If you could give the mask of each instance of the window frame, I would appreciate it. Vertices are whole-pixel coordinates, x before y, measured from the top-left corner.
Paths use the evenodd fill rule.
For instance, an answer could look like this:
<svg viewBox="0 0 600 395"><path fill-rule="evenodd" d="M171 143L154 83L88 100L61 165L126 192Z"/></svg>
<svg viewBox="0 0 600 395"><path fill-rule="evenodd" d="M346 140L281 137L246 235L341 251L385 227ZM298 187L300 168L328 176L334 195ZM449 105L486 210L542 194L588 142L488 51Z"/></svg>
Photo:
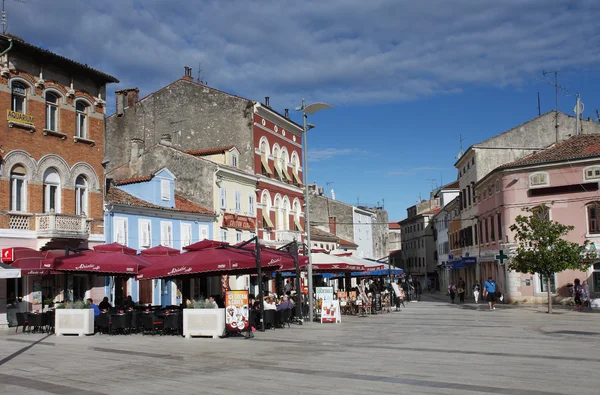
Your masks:
<svg viewBox="0 0 600 395"><path fill-rule="evenodd" d="M600 166L598 165L593 165L587 167L583 169L583 177L584 181L595 181L600 180ZM592 171L594 173L598 172L598 175L592 174L592 176L588 177L587 173L588 171Z"/></svg>
<svg viewBox="0 0 600 395"><path fill-rule="evenodd" d="M181 241L180 242L181 248L183 251L183 248L193 243L193 236L192 223L182 222L180 224L180 232L181 238L180 236ZM186 229L186 231L183 230Z"/></svg>
<svg viewBox="0 0 600 395"><path fill-rule="evenodd" d="M141 251L152 247L152 222L150 219L146 219L140 218L138 221L138 249ZM144 235L145 231L144 230L147 224L148 242L146 245Z"/></svg>
<svg viewBox="0 0 600 395"><path fill-rule="evenodd" d="M540 171L529 174L528 178L529 180L529 187L530 189L535 188L539 188L546 187L550 185L549 180L549 176L548 172ZM541 175L545 176L545 180L542 184L542 182L534 182L534 178L536 177L543 176Z"/></svg>
<svg viewBox="0 0 600 395"><path fill-rule="evenodd" d="M10 88L11 94L11 110L23 114L27 114L28 94L28 90L30 87L28 84L20 80L11 80ZM24 93L14 93L14 86L15 84L19 85L23 87ZM16 103L15 98L21 98L22 102L21 103L21 111L16 110Z"/></svg>
<svg viewBox="0 0 600 395"><path fill-rule="evenodd" d="M74 104L76 115L76 137L84 139L88 139L89 133L89 114L90 104L83 100L77 99ZM85 110L80 110L76 107L80 104L83 105ZM83 124L83 130L80 129ZM81 122L83 117L83 123Z"/></svg>
<svg viewBox="0 0 600 395"><path fill-rule="evenodd" d="M125 246L128 246L128 218L126 217L115 216L113 219L114 228L113 231L113 240L118 243ZM124 236L122 240L119 236L119 228L118 223L123 223Z"/></svg>
<svg viewBox="0 0 600 395"><path fill-rule="evenodd" d="M160 184L161 200L164 201L170 201L171 199L171 184L170 180L166 179L160 179Z"/></svg>
<svg viewBox="0 0 600 395"><path fill-rule="evenodd" d="M9 177L10 179L10 212L27 212L27 169L21 164L15 164L10 171ZM14 173L14 170L17 166L22 167L24 171L24 175ZM17 188L20 183L20 189ZM20 194L16 193L20 191Z"/></svg>
<svg viewBox="0 0 600 395"><path fill-rule="evenodd" d="M44 92L44 97L46 113L46 130L57 132L59 131L59 117L60 101L61 97L53 91L48 91ZM57 102L53 103L48 100L48 95L54 96ZM53 110L55 112L54 117L54 122L52 125L51 118L51 114Z"/></svg>
<svg viewBox="0 0 600 395"><path fill-rule="evenodd" d="M198 228L199 230L199 241L205 240L210 238L210 235L209 226L205 224L200 224ZM203 238L203 233L207 234L205 235L207 236Z"/></svg>
<svg viewBox="0 0 600 395"><path fill-rule="evenodd" d="M227 207L227 203L226 190L223 186L219 187L219 208L222 210L226 210Z"/></svg>
<svg viewBox="0 0 600 395"><path fill-rule="evenodd" d="M255 202L256 198L255 194L251 193L248 196L248 213L251 217L252 216L256 215L256 208Z"/></svg>
<svg viewBox="0 0 600 395"><path fill-rule="evenodd" d="M220 228L220 236L221 242L227 242L228 236L228 230L225 228Z"/></svg>
<svg viewBox="0 0 600 395"><path fill-rule="evenodd" d="M61 213L62 205L62 181L60 178L60 173L54 167L49 167L44 171L43 178L42 187L43 213L52 213L52 212L57 214ZM55 174L58 178L58 182L47 181L49 174L47 174L48 170ZM52 203L54 203L54 211L52 211Z"/></svg>
<svg viewBox="0 0 600 395"><path fill-rule="evenodd" d="M587 228L586 230L588 235L593 235L600 234L600 202L595 201L587 203L585 207L586 209L586 214ZM595 214L595 218L592 218L590 211L594 210ZM594 228L592 230L592 223Z"/></svg>
<svg viewBox="0 0 600 395"><path fill-rule="evenodd" d="M75 214L80 215L89 216L89 184L87 178L81 174L76 177L75 186ZM85 182L83 186L77 183L80 178Z"/></svg>
<svg viewBox="0 0 600 395"><path fill-rule="evenodd" d="M160 245L168 247L173 248L173 225L172 221L160 221ZM168 230L169 232L166 231Z"/></svg>
<svg viewBox="0 0 600 395"><path fill-rule="evenodd" d="M241 195L240 191L236 190L234 190L234 194L235 210L236 213L241 213L242 209L241 199Z"/></svg>

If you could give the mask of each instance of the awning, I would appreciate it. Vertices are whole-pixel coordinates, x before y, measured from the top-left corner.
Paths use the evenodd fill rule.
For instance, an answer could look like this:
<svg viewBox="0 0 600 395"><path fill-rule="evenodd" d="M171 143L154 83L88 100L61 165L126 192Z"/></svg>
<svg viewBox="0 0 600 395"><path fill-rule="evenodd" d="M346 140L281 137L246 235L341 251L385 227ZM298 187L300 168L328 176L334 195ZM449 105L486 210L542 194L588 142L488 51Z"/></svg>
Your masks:
<svg viewBox="0 0 600 395"><path fill-rule="evenodd" d="M295 224L298 231L300 232L304 232L304 230L300 222L300 220L295 218L294 221Z"/></svg>
<svg viewBox="0 0 600 395"><path fill-rule="evenodd" d="M344 257L340 257L324 253L312 253L311 255L313 272L332 273L362 272L366 271L364 265L358 265Z"/></svg>
<svg viewBox="0 0 600 395"><path fill-rule="evenodd" d="M51 251L43 252L29 248L23 247L15 247L13 248L3 249L2 258L3 262L10 263L11 268L20 269L21 276L36 275L45 275L50 274L54 266L51 262L43 262L47 259L57 254L63 255L64 251L59 252Z"/></svg>
<svg viewBox="0 0 600 395"><path fill-rule="evenodd" d="M264 167L268 174L273 174L273 173L268 163L268 159L267 159L266 155L261 155L261 162L263 166Z"/></svg>
<svg viewBox="0 0 600 395"><path fill-rule="evenodd" d="M263 219L265 223L266 221L267 226L266 227L273 230L274 226L268 214L269 214L267 211L266 215L267 214L266 216L264 212L265 211L267 210L263 209Z"/></svg>
<svg viewBox="0 0 600 395"><path fill-rule="evenodd" d="M302 184L302 181L299 176L297 171L295 169L293 172L294 179L295 179L297 184Z"/></svg>
<svg viewBox="0 0 600 395"><path fill-rule="evenodd" d="M285 176L285 178L289 181L293 181L292 177L290 176L288 167L286 166L284 166L283 172Z"/></svg>
<svg viewBox="0 0 600 395"><path fill-rule="evenodd" d="M21 276L21 270L2 263L0 263L0 279L7 279L20 278Z"/></svg>
<svg viewBox="0 0 600 395"><path fill-rule="evenodd" d="M284 179L285 177L283 173L283 170L281 169L281 165L275 165L275 168L277 173L281 179Z"/></svg>

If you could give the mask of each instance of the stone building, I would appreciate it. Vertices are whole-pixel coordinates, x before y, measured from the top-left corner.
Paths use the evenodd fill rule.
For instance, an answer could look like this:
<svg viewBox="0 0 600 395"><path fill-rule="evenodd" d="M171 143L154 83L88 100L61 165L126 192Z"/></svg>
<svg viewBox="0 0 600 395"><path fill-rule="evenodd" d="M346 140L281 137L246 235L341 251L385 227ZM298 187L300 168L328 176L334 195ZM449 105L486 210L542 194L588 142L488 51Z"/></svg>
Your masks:
<svg viewBox="0 0 600 395"><path fill-rule="evenodd" d="M25 247L35 250L87 247L104 242L103 219L103 190L104 180L102 163L104 154L105 98L106 84L118 82L116 78L88 66L28 43L14 36L0 35L1 66L0 75L0 112L7 114L7 120L1 130L2 163L0 170L0 246L4 248ZM53 297L64 288L64 276L27 276L15 281L0 280L0 321L8 303L21 296L28 309L41 307L41 295ZM96 277L69 276L69 288L75 298L84 298L95 283Z"/></svg>
<svg viewBox="0 0 600 395"><path fill-rule="evenodd" d="M441 211L435 215L432 219L434 230L434 239L436 247L434 258L437 270L441 275L439 276L440 282L440 289L443 290L448 287L447 279L445 275L449 262L450 249L449 234L449 226L450 214L447 205L459 195L458 182L457 180L438 189L433 197L439 199Z"/></svg>

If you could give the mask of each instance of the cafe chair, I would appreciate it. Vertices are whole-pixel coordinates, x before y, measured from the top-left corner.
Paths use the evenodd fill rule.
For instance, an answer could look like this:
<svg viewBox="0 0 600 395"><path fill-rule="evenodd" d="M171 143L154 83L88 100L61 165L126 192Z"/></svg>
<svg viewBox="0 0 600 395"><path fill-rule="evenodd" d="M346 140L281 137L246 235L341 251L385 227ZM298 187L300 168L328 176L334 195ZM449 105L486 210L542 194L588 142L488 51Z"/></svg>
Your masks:
<svg viewBox="0 0 600 395"><path fill-rule="evenodd" d="M100 313L96 318L95 316L95 326L99 333L103 334L104 333L109 333L110 329L110 313L104 312Z"/></svg>
<svg viewBox="0 0 600 395"><path fill-rule="evenodd" d="M17 333L19 327L23 327L22 332L25 332L27 327L29 326L28 320L24 313L20 312L16 313L17 322L17 326L15 329L15 333Z"/></svg>
<svg viewBox="0 0 600 395"><path fill-rule="evenodd" d="M46 317L46 332L49 333L54 333L55 325L55 312L53 311L49 311L45 313Z"/></svg>
<svg viewBox="0 0 600 395"><path fill-rule="evenodd" d="M162 331L163 335L176 333L178 336L180 333L179 318L180 314L178 313L172 313L168 314L164 314L163 327Z"/></svg>
<svg viewBox="0 0 600 395"><path fill-rule="evenodd" d="M117 333L128 334L130 329L132 317L131 314L111 314L110 321L110 327L109 334Z"/></svg>
<svg viewBox="0 0 600 395"><path fill-rule="evenodd" d="M274 329L276 326L276 319L275 321L276 315L276 311L274 310L264 310L264 323L265 329L269 329L270 328Z"/></svg>
<svg viewBox="0 0 600 395"><path fill-rule="evenodd" d="M30 328L34 328L30 331L33 333L42 332L42 334L45 330L46 324L46 314L42 313L30 313L28 314L27 315L27 321Z"/></svg>
<svg viewBox="0 0 600 395"><path fill-rule="evenodd" d="M142 323L143 335L149 332L153 335L157 333L162 334L162 328L163 322L157 317L156 317L154 313L143 313L142 319Z"/></svg>

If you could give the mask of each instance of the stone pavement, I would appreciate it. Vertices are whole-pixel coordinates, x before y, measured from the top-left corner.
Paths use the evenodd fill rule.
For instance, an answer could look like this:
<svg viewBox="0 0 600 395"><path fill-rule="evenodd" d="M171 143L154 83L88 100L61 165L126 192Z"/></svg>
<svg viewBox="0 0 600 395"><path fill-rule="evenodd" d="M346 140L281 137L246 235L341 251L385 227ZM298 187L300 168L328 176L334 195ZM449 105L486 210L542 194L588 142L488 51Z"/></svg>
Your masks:
<svg viewBox="0 0 600 395"><path fill-rule="evenodd" d="M493 312L449 304L425 297L423 301L409 304L399 312L361 318L343 316L341 324L308 324L258 333L254 339L184 339L179 337L123 336L60 337L31 334L14 334L14 330L0 330L0 394L156 394L172 392L178 394L408 394L593 394L600 393L600 315L561 310L552 315L530 310L499 307Z"/></svg>

